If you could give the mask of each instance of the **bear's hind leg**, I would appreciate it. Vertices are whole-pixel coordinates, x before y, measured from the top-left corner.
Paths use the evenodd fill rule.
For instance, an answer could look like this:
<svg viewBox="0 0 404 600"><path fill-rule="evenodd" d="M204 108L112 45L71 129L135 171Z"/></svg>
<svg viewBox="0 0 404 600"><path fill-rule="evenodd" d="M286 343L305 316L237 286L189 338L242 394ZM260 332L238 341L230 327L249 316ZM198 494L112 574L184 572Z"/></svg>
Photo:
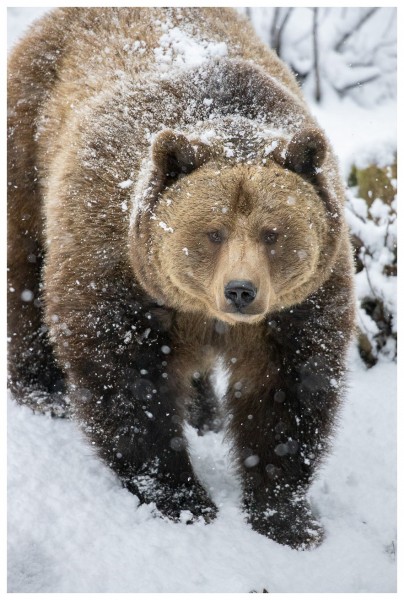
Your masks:
<svg viewBox="0 0 404 600"><path fill-rule="evenodd" d="M218 400L215 393L208 373L201 374L197 373L193 378L193 382L194 396L189 411L189 423L198 431L198 435L202 435L209 431L219 432L222 427L223 421Z"/></svg>
<svg viewBox="0 0 404 600"><path fill-rule="evenodd" d="M17 215L9 216L8 281L8 342L9 388L17 401L39 412L49 412L55 416L65 416L70 411L65 398L65 385L64 376L56 361L48 336L47 328L44 323L41 293L41 274L43 253L39 244L25 227L30 227L21 217L21 224L16 224Z"/></svg>
<svg viewBox="0 0 404 600"><path fill-rule="evenodd" d="M10 64L9 98L11 106L8 114L9 128L7 155L8 159L7 221L8 255L7 283L8 355L9 386L15 400L30 407L34 410L64 416L68 408L64 396L65 386L63 373L56 362L43 317L41 284L44 255L42 201L36 155L37 145L35 134L37 121L35 117L38 106L38 89L43 93L47 83L30 88L33 65L38 62L35 58L29 59L26 55L13 75L13 69ZM18 60L18 50L14 55L14 60Z"/></svg>

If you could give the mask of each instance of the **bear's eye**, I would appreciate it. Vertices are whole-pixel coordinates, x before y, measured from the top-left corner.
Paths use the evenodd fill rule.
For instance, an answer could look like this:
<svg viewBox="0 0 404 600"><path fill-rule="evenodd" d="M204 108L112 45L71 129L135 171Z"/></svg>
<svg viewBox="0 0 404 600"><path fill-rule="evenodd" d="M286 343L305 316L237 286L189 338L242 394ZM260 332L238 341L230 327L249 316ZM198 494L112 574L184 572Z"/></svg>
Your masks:
<svg viewBox="0 0 404 600"><path fill-rule="evenodd" d="M223 240L223 234L218 230L214 230L209 232L208 231L208 236L211 242L218 244L222 242Z"/></svg>
<svg viewBox="0 0 404 600"><path fill-rule="evenodd" d="M274 229L271 230L267 229L262 232L262 241L266 244L270 245L275 243L276 242L278 238L278 234L276 230Z"/></svg>

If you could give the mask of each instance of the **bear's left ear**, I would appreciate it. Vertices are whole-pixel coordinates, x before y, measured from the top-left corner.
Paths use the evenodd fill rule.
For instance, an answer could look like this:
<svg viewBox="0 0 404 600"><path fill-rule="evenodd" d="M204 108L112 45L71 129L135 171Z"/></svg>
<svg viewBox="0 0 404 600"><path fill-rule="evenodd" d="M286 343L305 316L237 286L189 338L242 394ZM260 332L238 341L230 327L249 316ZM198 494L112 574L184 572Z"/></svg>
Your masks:
<svg viewBox="0 0 404 600"><path fill-rule="evenodd" d="M286 148L284 162L284 166L297 173L308 176L314 176L323 163L327 152L327 142L322 132L318 128L310 127L304 129L293 136Z"/></svg>
<svg viewBox="0 0 404 600"><path fill-rule="evenodd" d="M192 143L182 134L174 132L170 130L166 130L158 134L154 142L152 149L152 158L163 184L166 185L173 181L180 175L189 173L200 166L207 160L208 154L207 146L200 142L196 143Z"/></svg>

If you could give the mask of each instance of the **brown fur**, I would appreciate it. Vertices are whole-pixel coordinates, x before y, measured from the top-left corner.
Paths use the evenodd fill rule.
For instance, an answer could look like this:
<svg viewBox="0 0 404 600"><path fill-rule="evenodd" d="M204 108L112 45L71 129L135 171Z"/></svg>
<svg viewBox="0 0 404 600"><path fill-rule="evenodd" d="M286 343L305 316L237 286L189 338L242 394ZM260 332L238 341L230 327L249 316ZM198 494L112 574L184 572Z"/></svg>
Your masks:
<svg viewBox="0 0 404 600"><path fill-rule="evenodd" d="M342 393L346 351L353 325L352 261L343 211L343 188L331 147L307 109L292 75L276 56L259 42L245 20L229 9L66 8L55 10L36 24L13 52L9 64L9 287L10 386L18 400L59 414L66 410L65 381L76 417L107 463L119 474L125 486L147 503L153 501L161 512L177 519L183 508L210 521L217 510L192 471L182 430L187 412L195 427L217 429L225 418L243 486L243 506L254 529L282 543L304 548L320 542L323 530L311 514L304 495L327 448ZM227 55L181 70L161 37L176 26L205 51L227 44ZM220 354L230 372L225 415L219 413L208 376ZM249 284L249 304L241 308L226 293L226 286L239 281ZM170 63L168 69L154 60L160 51Z"/></svg>

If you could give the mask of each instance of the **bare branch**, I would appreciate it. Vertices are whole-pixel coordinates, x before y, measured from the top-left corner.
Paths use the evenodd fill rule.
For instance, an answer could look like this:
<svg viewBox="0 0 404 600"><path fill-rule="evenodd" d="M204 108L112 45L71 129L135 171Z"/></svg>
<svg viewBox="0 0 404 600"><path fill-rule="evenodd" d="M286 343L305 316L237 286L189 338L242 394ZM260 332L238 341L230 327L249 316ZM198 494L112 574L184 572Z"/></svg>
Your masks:
<svg viewBox="0 0 404 600"><path fill-rule="evenodd" d="M275 50L279 57L281 55L282 41L282 35L288 20L291 15L293 8L288 8L285 12L283 20L279 23L281 16L281 8L275 8L275 12L274 17L272 22L271 33L271 45Z"/></svg>
<svg viewBox="0 0 404 600"><path fill-rule="evenodd" d="M281 9L279 7L275 7L271 26L270 33L270 47L275 48L276 39L277 25L280 12Z"/></svg>
<svg viewBox="0 0 404 600"><path fill-rule="evenodd" d="M357 87L363 86L376 80L380 78L381 74L379 72L379 74L371 76L354 83L350 84L349 84L338 90L337 90L340 95L343 95L348 91Z"/></svg>
<svg viewBox="0 0 404 600"><path fill-rule="evenodd" d="M318 7L313 8L313 63L315 79L315 98L317 102L320 102L321 98L320 75L319 70L319 63L318 40Z"/></svg>
<svg viewBox="0 0 404 600"><path fill-rule="evenodd" d="M363 14L363 15L353 27L343 35L339 42L336 44L334 48L336 52L340 52L343 46L350 37L355 33L363 26L365 22L367 22L374 13L379 10L379 7L374 7L367 12Z"/></svg>
<svg viewBox="0 0 404 600"><path fill-rule="evenodd" d="M370 67L374 66L374 61L370 59L366 61L356 61L349 64L349 67L352 69L360 67Z"/></svg>

